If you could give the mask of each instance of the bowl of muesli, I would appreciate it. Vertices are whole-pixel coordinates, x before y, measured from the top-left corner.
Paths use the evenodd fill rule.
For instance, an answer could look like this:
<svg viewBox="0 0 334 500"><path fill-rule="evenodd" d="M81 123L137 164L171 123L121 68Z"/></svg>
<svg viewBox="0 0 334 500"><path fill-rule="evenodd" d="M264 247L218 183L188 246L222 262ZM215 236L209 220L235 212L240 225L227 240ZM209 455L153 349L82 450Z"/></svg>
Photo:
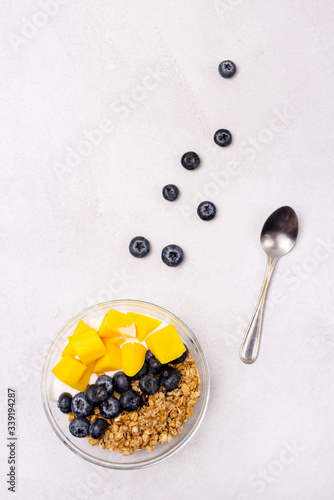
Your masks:
<svg viewBox="0 0 334 500"><path fill-rule="evenodd" d="M210 388L210 377L207 361L199 342L191 330L179 318L161 307L143 301L122 299L99 304L89 308L76 315L62 328L49 349L43 369L41 390L44 409L53 430L64 444L75 453L88 461L104 467L116 469L137 469L153 465L166 459L182 448L193 436L198 429L204 417L208 403ZM135 376L126 377L129 385L127 389L138 396L140 403L133 408L120 405L117 416L109 419L102 406L94 405L88 415L84 414L85 425L91 429L94 421L99 419L98 424L103 423L103 435L96 438L90 430L81 435L73 433L73 421L80 425L80 414L73 412L73 400L88 393L81 387L81 393L67 385L59 374L60 367L66 360L70 363L80 365L82 360L75 356L69 359L68 350L73 348L71 342L79 325L88 325L92 334L101 333L101 325L111 311L115 314L126 314L138 319L148 318L152 325L156 323L160 325L140 343L146 350L145 365L149 354L159 363L147 346L160 347L159 342L153 342L154 333L173 329L187 350L175 360L164 364L165 371L157 373L155 363L145 368L146 378L156 378L158 387L155 391L146 391L141 377ZM92 389L102 376L116 380L115 371L110 371L111 366L101 364L102 357L98 359L100 369L97 374L90 372L86 378ZM130 344L138 349L139 340L130 338L131 331L120 327L126 339L121 347ZM110 398L118 404L127 395L116 392L120 390L115 382ZM61 406L59 397L64 394L72 401L72 406L65 410ZM168 386L168 376L175 378L177 374L176 384ZM101 337L104 343L111 340ZM172 335L169 343L173 344ZM87 366L93 366L95 362Z"/></svg>

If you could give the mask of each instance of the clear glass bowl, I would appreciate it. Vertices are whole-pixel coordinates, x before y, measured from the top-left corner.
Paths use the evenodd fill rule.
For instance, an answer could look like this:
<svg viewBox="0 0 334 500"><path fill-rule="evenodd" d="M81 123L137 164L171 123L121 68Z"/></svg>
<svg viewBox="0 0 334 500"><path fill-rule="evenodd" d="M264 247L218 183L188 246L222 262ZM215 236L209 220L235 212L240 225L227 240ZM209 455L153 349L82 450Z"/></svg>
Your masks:
<svg viewBox="0 0 334 500"><path fill-rule="evenodd" d="M210 378L208 366L205 356L197 339L190 329L178 318L163 308L152 304L135 300L117 300L102 303L89 308L78 314L64 326L52 344L45 361L43 369L41 390L44 409L47 417L53 429L62 442L75 453L88 461L101 466L114 469L137 469L147 467L159 463L172 455L183 447L193 436L201 424L207 408L210 389ZM171 443L158 444L153 451L139 450L128 456L124 456L118 452L103 449L89 444L87 439L79 439L72 436L68 429L68 420L66 415L61 413L57 407L57 403L53 399L50 392L54 376L51 371L59 358L60 354L67 342L67 337L71 335L78 321L82 320L97 328L104 315L111 307L122 312L132 311L153 316L167 323L173 323L182 339L190 349L191 355L195 359L201 381L200 390L201 394L194 408L194 414L186 423L181 434L173 439Z"/></svg>

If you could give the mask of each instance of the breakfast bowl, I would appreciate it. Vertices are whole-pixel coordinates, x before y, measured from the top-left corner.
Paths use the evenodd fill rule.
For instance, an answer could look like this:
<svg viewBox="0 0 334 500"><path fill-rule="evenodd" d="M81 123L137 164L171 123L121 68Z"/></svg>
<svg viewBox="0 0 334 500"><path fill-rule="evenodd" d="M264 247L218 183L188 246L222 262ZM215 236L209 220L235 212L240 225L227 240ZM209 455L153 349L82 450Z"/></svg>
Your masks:
<svg viewBox="0 0 334 500"><path fill-rule="evenodd" d="M84 310L71 319L61 330L52 344L46 357L43 369L41 388L43 407L52 428L61 441L72 451L84 459L95 464L106 468L127 470L144 468L158 463L168 458L185 446L194 435L203 420L208 404L210 389L210 376L207 362L203 351L198 340L189 328L177 317L161 307L143 301L123 299L101 303ZM139 449L128 455L124 455L110 449L105 449L100 446L92 446L87 439L78 439L70 433L68 416L60 412L56 402L61 391L57 380L52 370L61 357L69 336L71 336L78 322L82 321L88 324L90 328L98 329L101 322L110 309L125 313L131 312L156 318L165 324L174 326L183 343L188 347L190 361L196 366L198 375L200 379L199 396L191 411L189 419L185 422L181 432L173 437L170 442L159 443L149 451L145 449Z"/></svg>

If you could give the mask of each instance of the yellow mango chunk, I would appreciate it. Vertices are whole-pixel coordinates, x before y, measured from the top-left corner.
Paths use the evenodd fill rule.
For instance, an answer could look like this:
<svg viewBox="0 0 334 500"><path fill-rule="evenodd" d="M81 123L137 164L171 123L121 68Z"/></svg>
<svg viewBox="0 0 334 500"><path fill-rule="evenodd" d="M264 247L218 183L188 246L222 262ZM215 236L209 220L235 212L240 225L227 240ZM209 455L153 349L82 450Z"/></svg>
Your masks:
<svg viewBox="0 0 334 500"><path fill-rule="evenodd" d="M147 335L157 328L157 327L163 322L159 320L139 313L128 312L127 315L130 321L135 323L136 329L136 334L137 338L141 343L145 339Z"/></svg>
<svg viewBox="0 0 334 500"><path fill-rule="evenodd" d="M110 371L120 370L122 366L121 361L121 351L120 346L108 340L110 339L106 339L104 343L106 348L106 354L96 360L94 365L93 372L96 373L104 373Z"/></svg>
<svg viewBox="0 0 334 500"><path fill-rule="evenodd" d="M137 342L128 342L123 344L121 349L122 361L122 369L126 375L131 377L137 373L142 368L145 361L145 357L147 349L141 343Z"/></svg>
<svg viewBox="0 0 334 500"><path fill-rule="evenodd" d="M185 351L185 347L174 325L169 325L165 327L150 334L145 340L148 347L152 352L157 359L162 363L168 363L172 361L182 355Z"/></svg>
<svg viewBox="0 0 334 500"><path fill-rule="evenodd" d="M111 337L121 335L117 328L123 328L128 326L128 320L127 315L111 308L105 316L98 331L100 337Z"/></svg>
<svg viewBox="0 0 334 500"><path fill-rule="evenodd" d="M82 333L82 332L87 330L91 328L85 323L81 320L80 320L77 326L72 335L76 335ZM76 355L74 348L71 346L70 341L66 346L62 353L62 356L68 355L72 357L75 357Z"/></svg>
<svg viewBox="0 0 334 500"><path fill-rule="evenodd" d="M95 361L94 361L88 365L86 369L86 370L77 383L71 386L71 387L80 392L84 392L87 387L89 383L90 378L93 372Z"/></svg>
<svg viewBox="0 0 334 500"><path fill-rule="evenodd" d="M84 321L80 320L72 335L76 335L83 332L84 331L89 330L90 328Z"/></svg>
<svg viewBox="0 0 334 500"><path fill-rule="evenodd" d="M106 353L106 348L103 343L97 332L93 328L88 330L84 331L77 335L73 335L68 338L70 343L79 359L87 366L89 364Z"/></svg>
<svg viewBox="0 0 334 500"><path fill-rule="evenodd" d="M57 378L61 381L73 388L78 382L85 372L87 367L78 360L67 355L65 355L55 366L52 371Z"/></svg>

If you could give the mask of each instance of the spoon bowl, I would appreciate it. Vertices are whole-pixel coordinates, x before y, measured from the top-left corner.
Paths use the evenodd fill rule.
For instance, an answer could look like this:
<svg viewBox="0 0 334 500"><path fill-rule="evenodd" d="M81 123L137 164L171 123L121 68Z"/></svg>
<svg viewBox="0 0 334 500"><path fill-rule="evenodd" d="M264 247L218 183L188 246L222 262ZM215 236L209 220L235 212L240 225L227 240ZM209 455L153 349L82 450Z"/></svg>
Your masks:
<svg viewBox="0 0 334 500"><path fill-rule="evenodd" d="M278 259L290 251L293 247L297 238L299 225L297 216L294 210L288 206L283 206L271 214L264 224L261 234L260 239L263 250L268 256L273 258Z"/></svg>

